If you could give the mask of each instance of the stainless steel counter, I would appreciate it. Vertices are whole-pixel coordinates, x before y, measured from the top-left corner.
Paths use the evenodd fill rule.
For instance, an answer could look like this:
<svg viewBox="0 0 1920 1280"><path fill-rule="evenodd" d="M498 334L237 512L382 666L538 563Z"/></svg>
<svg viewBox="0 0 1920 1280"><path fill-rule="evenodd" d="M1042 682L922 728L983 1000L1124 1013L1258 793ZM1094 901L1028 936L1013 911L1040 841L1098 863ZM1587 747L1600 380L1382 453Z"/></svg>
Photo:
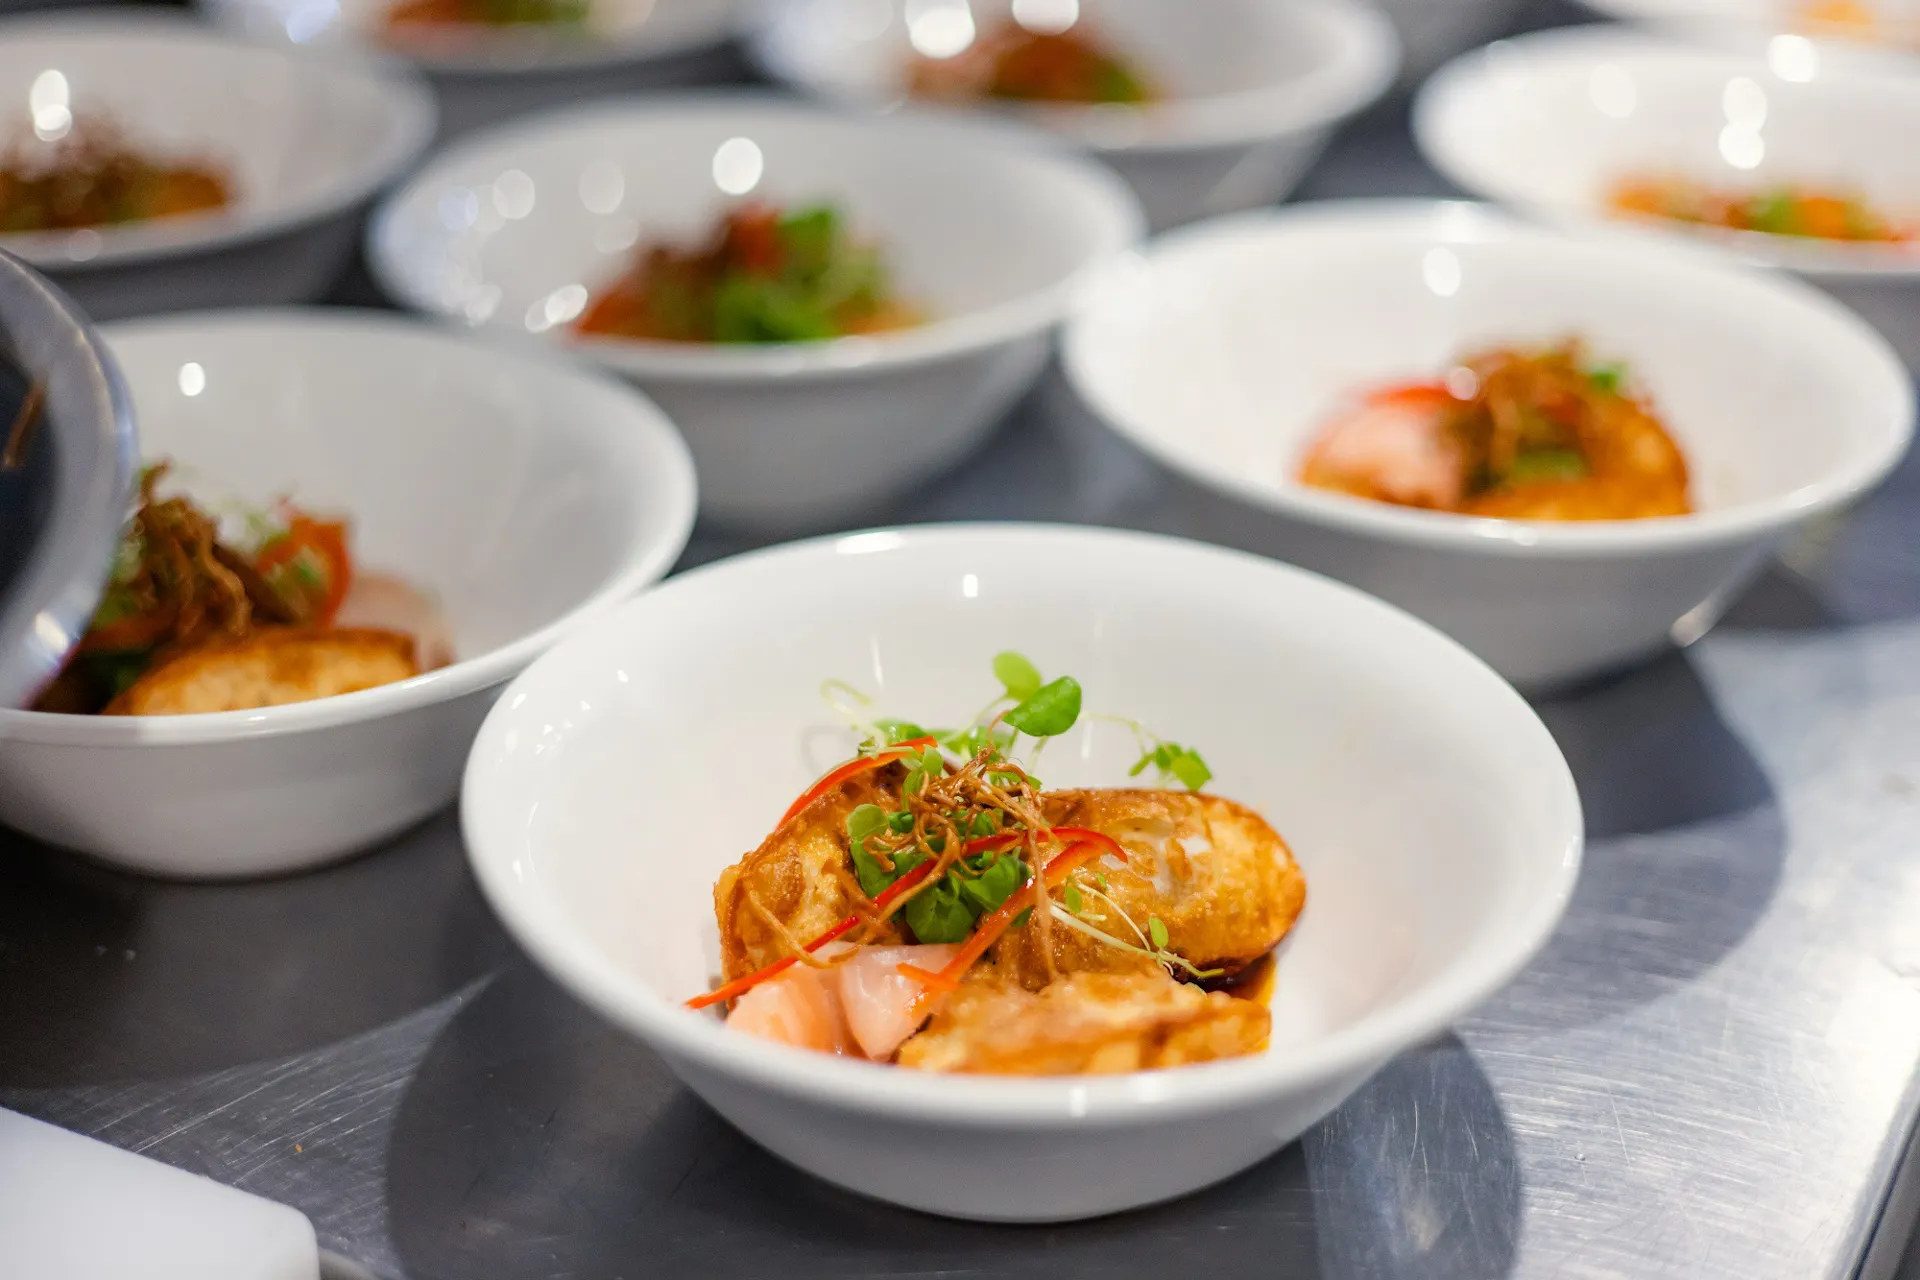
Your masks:
<svg viewBox="0 0 1920 1280"><path fill-rule="evenodd" d="M1850 517L1802 541L1699 646L1539 706L1573 764L1592 824L1588 863L1568 920L1516 985L1438 1042L1403 1057L1299 1145L1227 1184L1176 1204L1089 1225L1019 1228L951 1224L862 1201L799 1175L748 1144L675 1084L651 1054L612 1031L538 975L501 934L467 878L452 817L440 817L379 853L317 874L249 886L195 887L141 883L0 835L0 1103L294 1205L311 1215L342 1276L439 1277L892 1276L1168 1274L1462 1280L1501 1276L1780 1280L1892 1274L1913 1215L1900 1170L1920 1103L1920 462ZM875 521L1022 517L1180 531L1190 493L1088 422L1050 382L1021 407L978 459ZM1350 129L1313 177L1308 195L1435 193L1391 108ZM687 565L742 545L702 528Z"/></svg>

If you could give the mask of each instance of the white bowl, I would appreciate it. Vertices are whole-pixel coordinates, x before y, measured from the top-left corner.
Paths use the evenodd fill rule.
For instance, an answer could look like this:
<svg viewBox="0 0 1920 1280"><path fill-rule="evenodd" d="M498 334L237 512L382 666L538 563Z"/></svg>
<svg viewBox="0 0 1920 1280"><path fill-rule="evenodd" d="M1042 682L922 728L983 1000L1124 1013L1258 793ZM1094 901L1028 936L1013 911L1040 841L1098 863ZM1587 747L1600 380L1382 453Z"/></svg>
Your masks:
<svg viewBox="0 0 1920 1280"><path fill-rule="evenodd" d="M1205 4L1170 4L1163 0L1084 0L1079 11L1166 90L1166 100L1136 109L1109 106L1005 108L1001 112L1054 131L1111 164L1132 185L1156 230L1213 214L1270 204L1290 192L1323 148L1335 125L1373 102L1392 84L1400 62L1393 27L1362 0L1210 0ZM916 47L950 41L956 20L962 32L997 27L1014 7L1011 0L775 0L765 5L748 50L769 75L832 100L874 107L904 101L908 65Z"/></svg>
<svg viewBox="0 0 1920 1280"><path fill-rule="evenodd" d="M281 872L360 850L445 806L454 796L469 741L502 685L568 629L655 581L673 564L691 529L696 493L687 454L665 417L626 387L558 363L482 349L396 318L371 313L271 311L160 319L109 327L106 336L133 392L145 456L175 458L181 485L205 501L242 500L257 506L281 494L352 519L355 556L369 569L391 571L435 595L448 619L459 661L407 681L332 698L253 711L158 717L93 717L0 710L0 820L44 840L138 870L177 877L233 877Z"/></svg>
<svg viewBox="0 0 1920 1280"><path fill-rule="evenodd" d="M610 103L538 118L469 140L441 156L385 205L369 234L369 257L379 282L396 300L487 333L568 345L639 383L680 424L700 469L704 513L723 520L771 527L859 518L863 505L900 491L956 460L981 439L1044 366L1051 331L1087 269L1138 240L1140 214L1122 185L1096 166L1009 127L927 116L862 117L755 96L719 95L643 104ZM859 233L881 242L902 296L931 315L929 322L897 333L806 344L723 346L576 338L566 326L593 290L624 270L637 241L700 237L734 198L748 194L778 202L836 201Z"/></svg>
<svg viewBox="0 0 1920 1280"><path fill-rule="evenodd" d="M1192 1191L1255 1163L1328 1113L1395 1054L1433 1035L1513 977L1551 932L1577 877L1582 825L1574 784L1552 738L1515 693L1457 646L1403 614L1332 582L1235 552L1133 533L1033 526L952 526L854 535L778 548L689 573L561 645L512 686L478 736L464 788L463 824L478 882L512 934L568 990L653 1047L685 1083L753 1139L805 1170L867 1195L954 1217L1058 1221L1118 1211ZM1018 1080L929 1074L812 1054L735 1034L679 1003L706 989L719 961L711 889L717 874L762 838L793 794L852 745L818 695L825 676L860 683L890 711L964 720L976 707L993 651L1010 646L1085 683L1088 709L1135 717L1207 754L1219 793L1253 805L1289 840L1309 883L1307 909L1279 959L1272 1047L1247 1060L1116 1076ZM1089 717L1045 756L1054 786L1121 784L1138 747L1127 729Z"/></svg>
<svg viewBox="0 0 1920 1280"><path fill-rule="evenodd" d="M1421 202L1324 204L1228 220L1170 237L1093 288L1064 342L1065 369L1078 391L1117 432L1192 483L1192 515L1210 535L1280 556L1355 583L1435 623L1518 683L1549 685L1621 665L1700 634L1784 534L1809 518L1847 503L1878 482L1907 449L1913 413L1913 386L1882 338L1811 288L1685 248L1597 232L1582 236L1529 227L1481 206ZM1627 359L1689 459L1696 515L1645 520L1564 524L1477 519L1411 509L1309 489L1294 478L1301 455L1316 432L1354 391L1385 380L1432 376L1463 351L1493 343L1550 341L1583 335L1597 355Z"/></svg>
<svg viewBox="0 0 1920 1280"><path fill-rule="evenodd" d="M532 111L606 94L691 82L725 66L725 45L738 27L739 0L599 0L592 7L585 32L550 32L535 28L480 29L452 33L444 40L416 44L401 50L431 80L441 108L443 140ZM389 49L380 25L390 0L346 0L318 5L309 0L195 0L211 21L226 29L277 43L375 50Z"/></svg>
<svg viewBox="0 0 1920 1280"><path fill-rule="evenodd" d="M103 109L128 130L136 144L208 159L229 169L238 190L233 207L215 212L89 230L0 235L2 247L54 278L95 320L174 309L310 300L328 289L353 251L360 212L378 190L415 162L434 134L434 108L425 84L402 68L382 67L343 58L321 59L256 47L209 30L189 17L142 10L12 18L0 23L0 99L56 111L63 102L79 117ZM31 118L24 110L0 124L8 139Z"/></svg>
<svg viewBox="0 0 1920 1280"><path fill-rule="evenodd" d="M1729 34L1726 48L1678 43L1613 27L1586 27L1541 33L1496 44L1444 68L1423 90L1415 110L1415 131L1423 153L1451 182L1541 218L1573 226L1610 220L1603 203L1610 182L1637 172L1673 172L1728 188L1791 180L1857 191L1896 217L1920 218L1920 76L1893 72L1884 60L1852 56L1793 34L1744 42ZM1751 233L1715 233L1648 221L1627 224L1649 236L1678 237L1794 272L1821 285L1876 323L1910 363L1920 367L1920 244L1896 248L1827 243Z"/></svg>

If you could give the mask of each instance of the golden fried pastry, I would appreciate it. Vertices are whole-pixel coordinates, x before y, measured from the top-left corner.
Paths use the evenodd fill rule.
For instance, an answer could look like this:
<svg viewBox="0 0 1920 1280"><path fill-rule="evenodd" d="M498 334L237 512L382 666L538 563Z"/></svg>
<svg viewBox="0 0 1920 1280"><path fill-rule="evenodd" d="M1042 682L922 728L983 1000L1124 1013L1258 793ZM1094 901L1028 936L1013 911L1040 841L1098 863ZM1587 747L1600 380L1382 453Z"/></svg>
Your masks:
<svg viewBox="0 0 1920 1280"><path fill-rule="evenodd" d="M1266 1043L1272 1020L1262 1004L1181 984L1157 968L1132 974L1083 973L1066 976L1036 992L987 979L968 982L945 1000L924 1030L902 1043L897 1060L901 1065L932 1071L1017 1075L1108 1074L1199 1063L1259 1052Z"/></svg>
<svg viewBox="0 0 1920 1280"><path fill-rule="evenodd" d="M217 641L196 646L156 664L108 705L105 715L175 715L252 709L329 697L406 679L419 673L413 637L392 631L346 628L315 631L287 628L264 628L239 641Z"/></svg>

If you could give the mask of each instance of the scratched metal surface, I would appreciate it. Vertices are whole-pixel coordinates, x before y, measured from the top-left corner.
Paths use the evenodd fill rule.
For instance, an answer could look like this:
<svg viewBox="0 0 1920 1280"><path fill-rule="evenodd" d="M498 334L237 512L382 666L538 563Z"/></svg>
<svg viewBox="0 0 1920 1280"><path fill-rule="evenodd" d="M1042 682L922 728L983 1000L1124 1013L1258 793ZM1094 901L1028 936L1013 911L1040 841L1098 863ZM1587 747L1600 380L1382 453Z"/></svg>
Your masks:
<svg viewBox="0 0 1920 1280"><path fill-rule="evenodd" d="M0 1103L302 1208L346 1275L433 1280L479 1277L1106 1275L1118 1272L1447 1280L1503 1276L1785 1280L1857 1275L1883 1215L1920 1095L1920 462L1849 518L1801 541L1703 644L1540 708L1575 767L1593 830L1588 866L1568 920L1538 962L1510 989L1439 1042L1403 1057L1304 1142L1230 1183L1179 1203L1106 1222L1010 1229L941 1222L859 1201L792 1172L747 1144L673 1083L650 1053L612 1032L533 971L502 936L466 877L452 819L442 816L376 855L308 876L249 886L195 887L139 883L0 835ZM980 458L894 513L902 518L1040 518L1184 531L1180 487L1084 420L1052 381L1021 407ZM1348 132L1313 176L1309 196L1441 191L1412 155L1400 111L1388 108ZM703 528L686 560L695 564L741 545ZM1904 1239L1904 1201L1884 1230ZM1896 1260L1882 1239L1872 1271Z"/></svg>

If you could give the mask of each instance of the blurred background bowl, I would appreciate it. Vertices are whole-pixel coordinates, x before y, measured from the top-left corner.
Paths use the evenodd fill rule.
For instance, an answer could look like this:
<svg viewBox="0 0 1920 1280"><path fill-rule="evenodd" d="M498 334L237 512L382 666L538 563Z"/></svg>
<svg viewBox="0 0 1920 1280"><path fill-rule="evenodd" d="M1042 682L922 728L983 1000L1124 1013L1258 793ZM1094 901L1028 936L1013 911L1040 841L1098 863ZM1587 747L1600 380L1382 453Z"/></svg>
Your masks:
<svg viewBox="0 0 1920 1280"><path fill-rule="evenodd" d="M171 484L217 510L266 506L281 495L349 520L358 564L399 576L437 599L451 630L457 662L396 684L254 711L135 718L0 711L0 820L43 840L146 873L199 878L261 875L291 870L364 849L451 802L470 740L502 685L569 628L659 579L674 563L692 527L696 485L684 448L665 417L628 387L559 362L485 349L395 317L345 311L247 311L135 322L106 332L133 394L147 459L172 459Z"/></svg>
<svg viewBox="0 0 1920 1280"><path fill-rule="evenodd" d="M1901 74L1879 59L1864 58L1790 34L1764 38L1725 33L1719 46L1682 43L1612 27L1581 27L1507 40L1456 61L1428 83L1416 105L1415 132L1425 157L1456 185L1541 219L1572 226L1610 222L1651 237L1674 238L1793 272L1828 290L1880 327L1910 365L1920 369L1920 243L1886 246L1696 228L1672 222L1615 219L1606 208L1608 189L1621 178L1676 176L1725 189L1758 191L1784 183L1857 195L1898 222L1920 221L1920 75Z"/></svg>
<svg viewBox="0 0 1920 1280"><path fill-rule="evenodd" d="M863 116L756 95L702 95L644 103L607 103L539 117L471 138L438 158L385 205L370 232L368 256L379 283L396 301L487 334L566 346L634 380L665 408L684 432L701 474L703 513L733 523L773 529L860 519L862 509L950 465L980 441L1045 366L1051 332L1088 269L1138 240L1141 216L1126 188L1100 167L1011 126L919 115ZM855 234L878 243L898 295L927 319L907 329L821 342L725 346L578 336L571 327L592 296L626 269L636 247L659 239L704 241L721 213L745 197L785 205L831 202L843 211Z"/></svg>
<svg viewBox="0 0 1920 1280"><path fill-rule="evenodd" d="M379 190L415 162L433 137L435 111L424 83L404 68L262 48L210 30L186 16L131 10L94 10L65 16L29 16L0 21L0 99L17 105L0 127L28 136L43 127L51 137L105 115L124 130L135 149L203 161L229 172L237 190L231 207L213 212L79 230L0 235L0 245L56 280L93 319L214 306L311 300L330 288L353 252L361 212Z"/></svg>
<svg viewBox="0 0 1920 1280"><path fill-rule="evenodd" d="M1215 214L1271 204L1290 192L1323 148L1334 127L1378 98L1394 81L1400 54L1391 24L1374 8L1357 0L1211 0L1204 4L1169 4L1162 0L1070 0L1064 11L1140 70L1159 97L1142 106L982 103L987 108L1054 132L1113 166L1135 190L1155 230ZM768 0L758 11L748 51L776 79L834 101L875 107L895 105L906 99L911 65L918 54L956 55L1025 9L1060 10L1060 4L1007 0Z"/></svg>
<svg viewBox="0 0 1920 1280"><path fill-rule="evenodd" d="M69 299L37 273L7 254L0 253L0 708L23 705L55 675L89 619L101 593L131 494L137 452L130 401L111 356Z"/></svg>
<svg viewBox="0 0 1920 1280"><path fill-rule="evenodd" d="M1545 728L1515 692L1453 643L1394 609L1318 577L1216 547L1126 532L998 524L876 531L776 548L684 574L557 648L511 687L476 742L462 799L463 828L477 881L511 934L572 995L653 1048L689 1087L751 1138L804 1170L867 1195L944 1215L1010 1221L1055 1221L1116 1212L1189 1192L1243 1169L1295 1139L1398 1053L1424 1042L1513 977L1548 937L1574 889L1582 839L1581 808L1565 762ZM1182 742L1204 743L1215 791L1261 812L1289 842L1310 885L1308 906L1278 954L1270 1045L1249 1058L1164 1070L1057 1078L933 1074L800 1050L736 1032L680 1003L708 989L720 953L711 893L718 873L763 839L791 798L853 749L853 737L819 697L823 678L854 679L891 715L967 720L1000 648L1085 682L1087 710L1138 719ZM1126 726L1089 713L1045 758L1053 787L1124 785L1140 745ZM739 758L746 743L754 768L714 767Z"/></svg>
<svg viewBox="0 0 1920 1280"><path fill-rule="evenodd" d="M1913 417L1913 384L1885 342L1860 320L1807 286L1691 250L1632 237L1539 230L1481 206L1420 201L1308 205L1191 228L1108 271L1070 326L1063 351L1069 379L1092 408L1126 439L1184 479L1193 517L1209 535L1340 577L1428 619L1518 683L1547 687L1620 666L1701 634L1789 531L1856 498L1883 478L1907 448ZM1434 378L1470 351L1503 344L1539 345L1582 337L1596 360L1624 359L1689 460L1694 515L1628 521L1556 523L1473 518L1390 505L1309 488L1295 478L1307 445L1355 393L1386 382Z"/></svg>
<svg viewBox="0 0 1920 1280"><path fill-rule="evenodd" d="M409 58L430 79L439 102L443 141L525 113L583 99L639 89L687 84L737 73L739 61L730 44L739 23L740 0L592 0L582 27L550 29L535 25L451 28L443 33L421 33L399 43L384 30L390 0L353 0L316 4L309 0L196 0L211 20L223 28L277 43L383 51Z"/></svg>

